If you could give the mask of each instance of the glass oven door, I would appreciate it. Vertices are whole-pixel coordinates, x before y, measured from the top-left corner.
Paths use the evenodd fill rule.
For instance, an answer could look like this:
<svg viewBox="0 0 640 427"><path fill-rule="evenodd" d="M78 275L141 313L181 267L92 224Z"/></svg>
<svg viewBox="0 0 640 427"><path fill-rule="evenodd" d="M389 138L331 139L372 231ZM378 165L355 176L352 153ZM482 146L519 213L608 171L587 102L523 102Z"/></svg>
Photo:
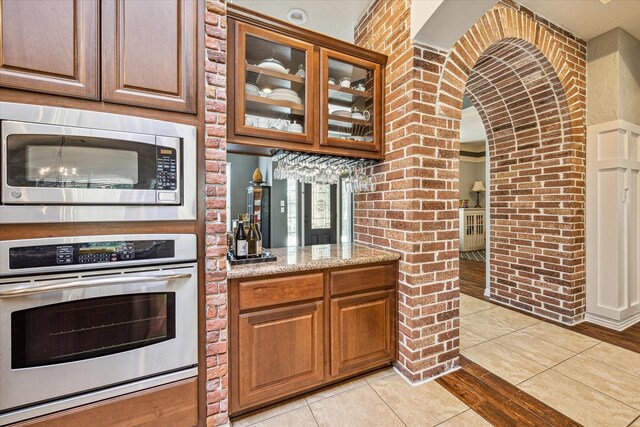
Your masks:
<svg viewBox="0 0 640 427"><path fill-rule="evenodd" d="M123 270L118 274L64 278L53 280L31 280L27 283L0 285L0 380L3 390L0 397L0 412L19 407L136 380L142 378L195 366L197 362L197 282L195 265L139 271Z"/></svg>
<svg viewBox="0 0 640 427"><path fill-rule="evenodd" d="M7 121L2 121L2 138L4 159L2 202L14 204L127 204L131 205L170 204L180 204L180 176L179 139L151 135Z"/></svg>

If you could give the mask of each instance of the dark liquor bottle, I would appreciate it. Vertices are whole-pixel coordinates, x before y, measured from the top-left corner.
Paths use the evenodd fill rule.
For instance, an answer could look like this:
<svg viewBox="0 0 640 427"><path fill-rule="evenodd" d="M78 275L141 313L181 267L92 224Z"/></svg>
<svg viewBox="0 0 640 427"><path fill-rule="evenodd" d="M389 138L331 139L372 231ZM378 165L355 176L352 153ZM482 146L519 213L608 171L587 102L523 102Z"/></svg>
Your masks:
<svg viewBox="0 0 640 427"><path fill-rule="evenodd" d="M235 237L235 257L238 259L246 259L248 255L248 246L247 237L243 223L240 219L237 229Z"/></svg>
<svg viewBox="0 0 640 427"><path fill-rule="evenodd" d="M256 228L253 219L255 216L251 215L250 220L249 232L247 237L248 247L248 257L257 257L257 249L258 237L256 232Z"/></svg>

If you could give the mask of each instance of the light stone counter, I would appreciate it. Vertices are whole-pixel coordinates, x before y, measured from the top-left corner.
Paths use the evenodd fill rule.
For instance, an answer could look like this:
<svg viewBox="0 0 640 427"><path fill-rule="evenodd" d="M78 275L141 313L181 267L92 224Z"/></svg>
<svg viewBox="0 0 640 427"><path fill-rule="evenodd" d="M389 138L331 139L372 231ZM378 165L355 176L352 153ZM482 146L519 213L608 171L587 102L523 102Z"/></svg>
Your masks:
<svg viewBox="0 0 640 427"><path fill-rule="evenodd" d="M275 274L330 268L353 265L369 264L381 262L398 260L401 255L372 248L358 244L348 243L346 244L320 245L269 249L278 259L274 262L267 262L232 266L227 262L228 279L233 279Z"/></svg>

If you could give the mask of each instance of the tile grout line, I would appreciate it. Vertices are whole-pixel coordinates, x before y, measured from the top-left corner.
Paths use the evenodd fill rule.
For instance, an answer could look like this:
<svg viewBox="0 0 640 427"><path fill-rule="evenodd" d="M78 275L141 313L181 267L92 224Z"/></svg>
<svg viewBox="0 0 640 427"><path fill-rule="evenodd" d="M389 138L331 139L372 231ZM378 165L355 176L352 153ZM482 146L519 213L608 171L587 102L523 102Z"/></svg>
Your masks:
<svg viewBox="0 0 640 427"><path fill-rule="evenodd" d="M407 424L402 419L390 406L386 401L371 385L372 384L367 383L369 386L374 392L384 403L405 427L407 427Z"/></svg>
<svg viewBox="0 0 640 427"><path fill-rule="evenodd" d="M629 408L633 410L634 411L639 411L639 409L635 408L624 402L623 402L616 398L608 394L580 381L576 379L555 370L554 371L554 372L560 375L564 376L564 377L577 382L594 391L598 393L608 397Z"/></svg>
<svg viewBox="0 0 640 427"><path fill-rule="evenodd" d="M640 413L635 419L631 421L631 423L626 427L631 427L635 422L640 420Z"/></svg>
<svg viewBox="0 0 640 427"><path fill-rule="evenodd" d="M320 425L316 416L312 409L310 404L307 401L307 405L317 426L319 427ZM305 400L306 402L306 399Z"/></svg>

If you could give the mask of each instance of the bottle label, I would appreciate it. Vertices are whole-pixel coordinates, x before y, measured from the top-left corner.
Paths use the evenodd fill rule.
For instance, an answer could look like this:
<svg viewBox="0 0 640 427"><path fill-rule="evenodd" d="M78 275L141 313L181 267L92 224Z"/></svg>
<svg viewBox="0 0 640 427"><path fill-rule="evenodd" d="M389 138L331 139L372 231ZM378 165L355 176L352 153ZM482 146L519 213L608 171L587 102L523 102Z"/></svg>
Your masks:
<svg viewBox="0 0 640 427"><path fill-rule="evenodd" d="M259 240L257 242L257 254L258 256L262 256L263 253L262 242L263 241Z"/></svg>
<svg viewBox="0 0 640 427"><path fill-rule="evenodd" d="M247 256L248 249L247 241L245 240L238 240L237 243L237 249L236 257Z"/></svg>

